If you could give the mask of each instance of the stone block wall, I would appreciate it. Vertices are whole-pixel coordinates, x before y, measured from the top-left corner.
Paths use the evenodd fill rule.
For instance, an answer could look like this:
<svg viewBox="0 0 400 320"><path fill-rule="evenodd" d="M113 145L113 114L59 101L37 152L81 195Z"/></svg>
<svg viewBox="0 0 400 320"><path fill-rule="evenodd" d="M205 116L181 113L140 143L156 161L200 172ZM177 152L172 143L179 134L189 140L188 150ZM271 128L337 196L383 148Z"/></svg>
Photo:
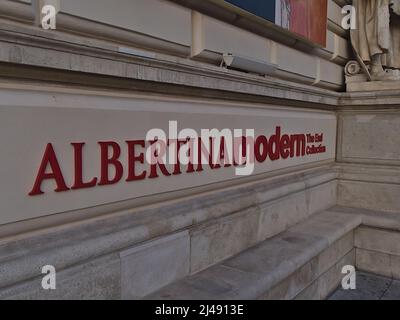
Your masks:
<svg viewBox="0 0 400 320"><path fill-rule="evenodd" d="M400 279L400 233L397 231L380 229L368 227L361 227L356 230L355 235L356 258L357 268L361 270L385 276L391 278Z"/></svg>
<svg viewBox="0 0 400 320"><path fill-rule="evenodd" d="M0 299L92 299L96 298L115 299L138 299L166 285L211 266L273 236L306 219L316 212L333 206L336 202L336 174L327 166L322 168L308 170L301 176L295 173L285 177L287 189L276 185L276 177L231 190L192 198L150 208L139 209L117 215L109 216L26 234L16 238L4 238L0 247ZM46 291L41 289L41 265L53 264L57 271L57 291ZM251 197L251 201L246 201L246 193ZM237 198L233 203L230 198Z"/></svg>
<svg viewBox="0 0 400 320"><path fill-rule="evenodd" d="M395 101L389 98L393 93L389 92L380 94L387 97L375 96L373 100L364 98L364 96L371 96L371 94L360 94L361 98L355 98L351 101L347 100L343 103L350 104L339 111L338 116L338 141L337 158L339 174L338 191L338 204L342 205L382 211L400 212L400 155L399 151L400 141L400 114L394 105ZM356 107L357 103L363 104Z"/></svg>

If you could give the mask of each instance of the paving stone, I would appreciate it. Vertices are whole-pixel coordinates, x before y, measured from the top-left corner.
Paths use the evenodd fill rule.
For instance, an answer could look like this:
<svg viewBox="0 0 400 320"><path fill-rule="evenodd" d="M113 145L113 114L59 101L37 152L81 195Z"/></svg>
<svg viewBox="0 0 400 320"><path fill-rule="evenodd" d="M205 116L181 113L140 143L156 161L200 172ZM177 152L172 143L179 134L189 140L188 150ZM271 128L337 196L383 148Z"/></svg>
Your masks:
<svg viewBox="0 0 400 320"><path fill-rule="evenodd" d="M356 290L345 290L340 287L327 299L331 300L380 300L388 290L391 285L392 279L380 276L361 272L357 272L356 277Z"/></svg>
<svg viewBox="0 0 400 320"><path fill-rule="evenodd" d="M394 280L384 295L383 294L382 300L400 300L400 281L396 280Z"/></svg>

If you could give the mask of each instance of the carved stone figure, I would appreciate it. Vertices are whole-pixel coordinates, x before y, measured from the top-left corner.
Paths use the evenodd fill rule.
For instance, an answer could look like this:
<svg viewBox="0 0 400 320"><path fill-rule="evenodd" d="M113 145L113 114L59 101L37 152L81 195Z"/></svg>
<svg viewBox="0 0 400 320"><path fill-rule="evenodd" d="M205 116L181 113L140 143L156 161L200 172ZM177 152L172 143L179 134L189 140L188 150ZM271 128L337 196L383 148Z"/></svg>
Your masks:
<svg viewBox="0 0 400 320"><path fill-rule="evenodd" d="M356 55L362 69L366 73L368 80L400 80L399 72L400 66L400 0L353 0L353 6L355 7L356 21L356 28L351 31L351 41Z"/></svg>

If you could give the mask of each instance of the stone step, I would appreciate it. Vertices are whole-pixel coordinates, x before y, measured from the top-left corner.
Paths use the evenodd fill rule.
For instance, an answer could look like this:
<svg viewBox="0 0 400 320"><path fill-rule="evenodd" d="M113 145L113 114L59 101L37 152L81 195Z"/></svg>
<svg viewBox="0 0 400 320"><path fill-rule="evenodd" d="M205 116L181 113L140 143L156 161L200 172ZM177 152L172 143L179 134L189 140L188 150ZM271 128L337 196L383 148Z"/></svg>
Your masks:
<svg viewBox="0 0 400 320"><path fill-rule="evenodd" d="M147 299L171 299L175 300L186 299L232 299L295 298L308 286L315 285L317 279L341 261L354 264L354 241L353 230L361 224L363 218L359 213L337 212L328 210L312 216L305 221L290 228L276 236L270 238L256 246L246 250L231 258L169 285L144 298ZM318 298L323 298L327 295L337 286L336 281L330 289L318 294ZM288 287L294 282L305 282L299 286L298 283L289 290ZM271 296L273 289L283 292ZM305 296L310 293L305 292Z"/></svg>

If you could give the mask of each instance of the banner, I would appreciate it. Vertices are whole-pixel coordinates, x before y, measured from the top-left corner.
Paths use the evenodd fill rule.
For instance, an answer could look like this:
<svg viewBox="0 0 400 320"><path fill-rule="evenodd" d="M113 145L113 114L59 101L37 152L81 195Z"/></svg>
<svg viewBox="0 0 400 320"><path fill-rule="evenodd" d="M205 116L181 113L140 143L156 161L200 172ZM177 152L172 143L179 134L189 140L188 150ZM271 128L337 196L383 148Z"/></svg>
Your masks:
<svg viewBox="0 0 400 320"><path fill-rule="evenodd" d="M272 0L268 1L250 0L225 0L230 3L255 15L272 22L292 32L297 34L314 43L326 47L327 15L327 0Z"/></svg>

